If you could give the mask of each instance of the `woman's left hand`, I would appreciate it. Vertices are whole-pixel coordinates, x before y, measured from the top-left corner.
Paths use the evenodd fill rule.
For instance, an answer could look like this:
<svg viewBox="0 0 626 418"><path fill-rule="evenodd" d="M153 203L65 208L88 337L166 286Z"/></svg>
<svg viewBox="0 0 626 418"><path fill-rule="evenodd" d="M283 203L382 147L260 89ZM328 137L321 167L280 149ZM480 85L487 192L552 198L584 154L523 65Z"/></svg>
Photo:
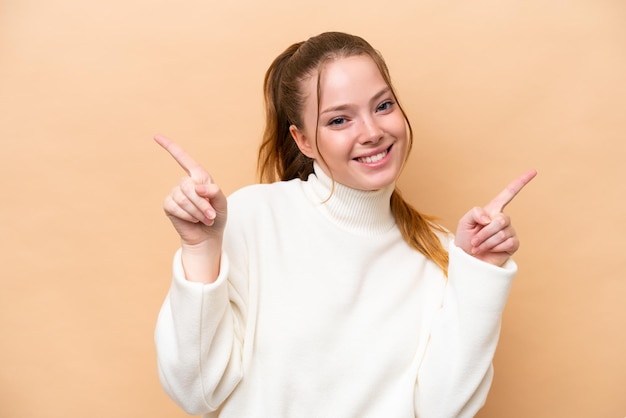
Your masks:
<svg viewBox="0 0 626 418"><path fill-rule="evenodd" d="M522 188L536 176L536 170L530 170L512 182L485 207L475 207L465 214L459 221L455 239L455 244L469 254L481 260L501 267L519 247L519 241L511 222L510 217L503 213L503 209L519 192Z"/></svg>

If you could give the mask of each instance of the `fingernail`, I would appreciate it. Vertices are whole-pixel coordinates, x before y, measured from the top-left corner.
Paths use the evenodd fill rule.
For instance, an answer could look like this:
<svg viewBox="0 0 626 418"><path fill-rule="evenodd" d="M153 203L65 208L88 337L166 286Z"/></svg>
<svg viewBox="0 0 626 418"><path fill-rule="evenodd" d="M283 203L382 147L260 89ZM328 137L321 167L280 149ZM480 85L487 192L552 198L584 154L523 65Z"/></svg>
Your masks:
<svg viewBox="0 0 626 418"><path fill-rule="evenodd" d="M490 223L491 221L491 219L487 216L482 216L481 218L481 222L486 223Z"/></svg>

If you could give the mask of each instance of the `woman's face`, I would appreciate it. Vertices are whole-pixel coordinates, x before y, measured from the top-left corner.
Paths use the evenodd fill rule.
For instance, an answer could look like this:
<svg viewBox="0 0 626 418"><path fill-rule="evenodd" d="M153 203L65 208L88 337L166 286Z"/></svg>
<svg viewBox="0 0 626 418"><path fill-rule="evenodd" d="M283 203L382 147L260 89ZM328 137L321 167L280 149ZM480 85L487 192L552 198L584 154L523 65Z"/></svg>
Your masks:
<svg viewBox="0 0 626 418"><path fill-rule="evenodd" d="M303 111L304 128L299 129L292 125L291 132L301 151L318 162L324 171L338 182L352 188L363 190L378 190L395 182L403 166L408 148L407 129L404 117L389 87L384 80L375 62L366 54L329 61L324 65L320 82L319 121L316 125L318 112L317 85L318 78L316 73L302 83L306 99ZM316 128L318 145L315 144Z"/></svg>

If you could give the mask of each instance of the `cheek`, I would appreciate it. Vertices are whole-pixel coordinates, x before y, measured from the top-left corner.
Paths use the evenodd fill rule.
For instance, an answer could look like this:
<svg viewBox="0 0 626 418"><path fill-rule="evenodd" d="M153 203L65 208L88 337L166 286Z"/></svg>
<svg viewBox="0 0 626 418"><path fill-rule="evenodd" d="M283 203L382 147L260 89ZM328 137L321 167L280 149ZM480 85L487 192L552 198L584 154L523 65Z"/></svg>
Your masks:
<svg viewBox="0 0 626 418"><path fill-rule="evenodd" d="M408 138L408 127L405 119L401 112L398 112L395 122L396 129L398 134L398 136L403 136Z"/></svg>
<svg viewBox="0 0 626 418"><path fill-rule="evenodd" d="M346 136L344 137L339 137L334 139L332 147L334 148L333 153L337 156L343 159L350 159L354 151L355 146L355 142L352 136Z"/></svg>
<svg viewBox="0 0 626 418"><path fill-rule="evenodd" d="M339 155L351 152L350 142L347 138L346 132L328 131L324 132L323 128L318 134L318 142L321 153L325 155Z"/></svg>
<svg viewBox="0 0 626 418"><path fill-rule="evenodd" d="M410 137L410 133L408 127L405 122L404 119L401 119L401 124L398 125L397 132L397 137L402 139L402 142L404 142L404 146L407 148L409 147Z"/></svg>
<svg viewBox="0 0 626 418"><path fill-rule="evenodd" d="M404 124L402 127L398 128L394 136L398 139L397 143L400 147L401 152L404 159L408 156L410 145L410 135L408 130Z"/></svg>

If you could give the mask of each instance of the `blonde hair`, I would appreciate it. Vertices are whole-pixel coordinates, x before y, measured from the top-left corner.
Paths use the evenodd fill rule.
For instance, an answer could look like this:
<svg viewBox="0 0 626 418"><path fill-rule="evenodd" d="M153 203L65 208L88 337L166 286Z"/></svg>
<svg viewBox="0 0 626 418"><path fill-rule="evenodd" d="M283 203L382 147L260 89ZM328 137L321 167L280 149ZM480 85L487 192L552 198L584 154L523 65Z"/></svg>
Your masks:
<svg viewBox="0 0 626 418"><path fill-rule="evenodd" d="M273 61L265 75L264 90L266 113L266 124L258 157L258 169L261 182L296 179L307 180L309 174L313 173L313 160L302 153L291 136L289 129L292 124L302 130L303 124L302 117L305 99L302 90L302 81L318 72L318 98L319 96L319 69L326 60L359 55L368 55L376 64L383 78L396 98L387 66L382 57L369 43L360 37L339 32L326 32L302 42L291 45ZM390 201L391 210L397 225L406 242L436 264L447 274L448 255L437 233L447 234L447 231L436 223L434 218L420 213L402 198L401 192L397 188L393 191ZM409 153L413 143L413 131L405 112L397 103L405 119L409 135Z"/></svg>

